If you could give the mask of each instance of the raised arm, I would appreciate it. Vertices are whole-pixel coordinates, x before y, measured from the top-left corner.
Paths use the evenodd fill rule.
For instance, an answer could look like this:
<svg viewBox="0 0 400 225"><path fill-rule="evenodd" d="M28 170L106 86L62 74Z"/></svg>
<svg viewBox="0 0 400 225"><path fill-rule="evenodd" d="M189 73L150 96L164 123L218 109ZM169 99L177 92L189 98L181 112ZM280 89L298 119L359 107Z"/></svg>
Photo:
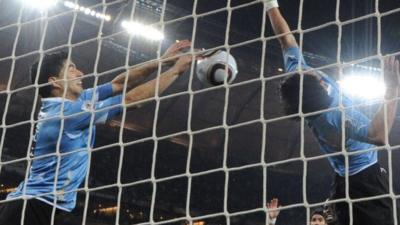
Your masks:
<svg viewBox="0 0 400 225"><path fill-rule="evenodd" d="M284 50L291 47L296 47L298 46L295 38L291 32L290 34L291 31L286 21L283 16L282 16L278 7L278 5L277 0L265 0L265 5L272 27L275 35L286 34L284 35L279 37L278 39L280 43L283 50Z"/></svg>
<svg viewBox="0 0 400 225"><path fill-rule="evenodd" d="M373 118L371 125L368 131L368 138L375 144L382 145L386 143L385 135L389 135L393 125L396 116L397 108L397 100L393 100L394 98L399 97L400 73L400 68L399 61L397 61L394 56L384 59L384 76L386 87L385 99L390 101L386 105L386 118L385 115L385 107L383 104ZM387 124L387 134L385 134L385 117Z"/></svg>
<svg viewBox="0 0 400 225"><path fill-rule="evenodd" d="M124 87L126 76L128 76L127 87L127 91L131 90L140 84L150 75L158 68L158 61L153 61L138 67L135 67L121 74L116 77L111 81L113 89L113 95L119 94L122 92ZM173 44L169 47L161 58L163 61L163 63L174 63L177 59L175 56L180 53L182 49L189 47L191 43L189 40L183 40Z"/></svg>
<svg viewBox="0 0 400 225"><path fill-rule="evenodd" d="M269 225L275 225L277 218L280 212L278 199L277 198L273 198L269 203L267 203L268 214L269 218Z"/></svg>
<svg viewBox="0 0 400 225"><path fill-rule="evenodd" d="M171 68L162 74L159 79L159 84L158 93L161 94L177 79L179 75L183 74L190 67L192 60L192 55L184 55L179 58ZM156 92L156 88L157 80L153 79L133 89L126 93L125 98L125 103L128 104L140 101L154 96Z"/></svg>

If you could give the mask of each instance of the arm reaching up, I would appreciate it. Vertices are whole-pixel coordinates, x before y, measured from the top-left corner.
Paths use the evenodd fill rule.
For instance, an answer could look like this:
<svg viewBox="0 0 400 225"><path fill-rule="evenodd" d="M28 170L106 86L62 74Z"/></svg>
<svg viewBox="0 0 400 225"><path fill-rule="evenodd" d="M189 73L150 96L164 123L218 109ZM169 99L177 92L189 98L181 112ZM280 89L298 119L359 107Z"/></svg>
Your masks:
<svg viewBox="0 0 400 225"><path fill-rule="evenodd" d="M279 207L279 203L277 198L273 198L269 203L267 203L268 214L269 218L269 225L274 225L276 222L278 216L280 212Z"/></svg>
<svg viewBox="0 0 400 225"><path fill-rule="evenodd" d="M384 59L384 79L386 84L386 88L385 99L390 101L386 106L386 118L385 115L385 107L383 104L375 115L373 119L370 127L368 131L368 138L374 143L383 145L386 142L385 135L389 135L389 134L393 125L397 110L397 100L391 101L395 98L399 96L400 72L400 64L398 60L393 56ZM387 123L387 134L385 132L385 118Z"/></svg>
<svg viewBox="0 0 400 225"><path fill-rule="evenodd" d="M291 31L285 19L280 12L277 0L265 0L265 5L272 27L275 35L283 35L278 38L279 41L283 50L285 50L291 47L296 47L298 46L295 38L291 32L290 34Z"/></svg>
<svg viewBox="0 0 400 225"><path fill-rule="evenodd" d="M161 94L177 79L179 75L183 74L191 65L193 59L192 55L184 55L179 58L171 68L165 72L160 76L159 81L158 93ZM126 93L125 99L125 103L128 104L140 101L149 98L154 97L156 90L157 78L149 81L133 89Z"/></svg>
<svg viewBox="0 0 400 225"><path fill-rule="evenodd" d="M123 90L125 82L126 76L128 76L127 87L127 91L131 90L141 83L158 68L158 61L153 61L137 67L135 67L119 75L111 81L113 89L113 94L120 94ZM161 58L163 61L163 63L172 63L176 62L177 58L176 56L184 49L190 47L191 43L189 40L183 40L173 44L169 47Z"/></svg>

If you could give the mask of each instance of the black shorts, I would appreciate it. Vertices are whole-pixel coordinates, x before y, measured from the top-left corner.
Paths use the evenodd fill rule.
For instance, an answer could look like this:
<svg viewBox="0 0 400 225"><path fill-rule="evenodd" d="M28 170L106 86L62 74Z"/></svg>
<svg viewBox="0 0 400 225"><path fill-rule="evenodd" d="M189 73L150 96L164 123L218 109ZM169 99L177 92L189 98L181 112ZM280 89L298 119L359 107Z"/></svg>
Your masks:
<svg viewBox="0 0 400 225"><path fill-rule="evenodd" d="M356 174L349 177L349 195L351 200L385 194L389 194L388 173L377 163ZM353 225L390 225L394 224L393 213L393 202L391 198L386 197L372 200L357 202L353 202L352 205ZM335 208L337 219L337 224L342 225L349 225L349 202L340 202L335 204L334 208ZM335 199L344 198L346 195L345 178L336 175L331 191L331 199Z"/></svg>
<svg viewBox="0 0 400 225"><path fill-rule="evenodd" d="M52 217L53 206L39 200L33 199L29 199L31 200L27 200L26 207L24 215L24 225L51 225L51 215ZM21 225L21 220L24 201L22 200L15 200L17 201L12 201L0 204L0 225ZM67 214L69 213L58 209L56 209L55 220L58 218L63 217L63 214Z"/></svg>

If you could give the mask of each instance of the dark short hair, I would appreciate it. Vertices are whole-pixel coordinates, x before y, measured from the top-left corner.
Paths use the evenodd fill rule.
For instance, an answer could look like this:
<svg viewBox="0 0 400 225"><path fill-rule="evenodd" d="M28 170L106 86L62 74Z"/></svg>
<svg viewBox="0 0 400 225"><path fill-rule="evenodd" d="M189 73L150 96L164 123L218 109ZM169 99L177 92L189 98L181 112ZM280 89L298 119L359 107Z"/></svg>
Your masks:
<svg viewBox="0 0 400 225"><path fill-rule="evenodd" d="M332 98L328 94L324 87L320 83L320 81L317 76L312 75L308 74L304 74L303 77L302 107L301 109L303 113L308 113L317 111L328 108L332 101ZM281 99L284 105L284 110L287 115L298 113L299 106L300 76L303 76L297 73L287 77L281 82L279 90L280 91Z"/></svg>
<svg viewBox="0 0 400 225"><path fill-rule="evenodd" d="M319 207L315 209L311 212L310 217L310 221L314 215L321 215L325 220L325 216L324 211L322 207Z"/></svg>
<svg viewBox="0 0 400 225"><path fill-rule="evenodd" d="M65 61L68 57L68 53L67 53L63 51L58 51L60 52L55 52L44 56L41 64L39 74L37 73L40 60L36 61L31 67L30 69L31 81L33 85L34 84L36 79L37 74L39 76L38 80L38 84L44 84L48 83L48 79L52 76L56 76L60 73ZM50 97L51 93L51 85L47 85L40 88L39 89L39 94L44 98Z"/></svg>

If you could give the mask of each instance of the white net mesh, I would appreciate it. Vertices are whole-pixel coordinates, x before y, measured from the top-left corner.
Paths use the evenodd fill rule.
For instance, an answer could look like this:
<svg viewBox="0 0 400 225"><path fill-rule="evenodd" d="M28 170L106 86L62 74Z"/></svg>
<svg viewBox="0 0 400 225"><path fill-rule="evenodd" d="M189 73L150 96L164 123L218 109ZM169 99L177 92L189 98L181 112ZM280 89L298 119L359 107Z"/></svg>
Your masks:
<svg viewBox="0 0 400 225"><path fill-rule="evenodd" d="M382 80L383 61L386 57L398 55L400 50L400 32L397 25L400 15L399 2L371 0L366 3L338 1L280 0L280 9L291 27L307 63L315 68L307 71L323 71L340 83L339 106L314 112L285 115L277 88L283 79L294 73L284 73L281 48L277 40L285 34L274 35L265 8L265 1L247 0L210 1L204 0L93 0L57 1L49 8L44 7L47 1L0 0L0 100L1 118L0 163L0 204L4 205L23 199L20 222L28 218L31 195L27 194L27 183L34 160L56 159L52 166L55 179L50 192L44 191L34 196L51 205L60 205L69 193L77 193L76 205L73 211L60 217L60 209L52 207L51 224L175 224L206 225L267 224L271 221L266 206L270 199L279 197L281 206L277 224L307 224L314 208L324 206L329 195L333 171L328 162L327 157L344 156L346 171L345 198L328 200L328 204L345 201L349 207L350 223L356 222L352 210L355 203L388 197L396 210L398 195L397 165L400 128L395 121L393 128L388 120L387 105L399 99L384 100L379 84ZM38 92L49 85L29 78L29 68L37 59L39 71L47 54L62 50L84 73L83 86L96 90L120 74L155 61L159 65L146 80L156 79L155 95L131 104L122 104L122 112L104 125L95 125L97 112L115 109L113 105L97 111L90 108L99 96L91 95L89 106L88 133L75 135L87 135L85 146L66 151L62 141L65 136L69 120L84 115L88 111L65 115L69 88L64 86L59 113L54 117L43 119L38 114L42 101ZM371 121L382 103L385 107L385 145L361 150L361 152L377 151L381 166L388 170L389 194L354 199L349 196L349 158L361 153L346 151L346 132L337 134L341 151L323 155L311 130L307 125L307 118L336 110L343 114L350 109L361 110ZM164 92L160 93L160 80L167 68L160 60L166 48L177 40L192 40L189 52L194 56L194 49L224 50L233 55L238 63L239 73L234 82L206 88L196 77L195 63ZM53 133L58 133L56 149L49 154L37 155L33 152L37 125L58 118L61 124ZM87 151L87 170L82 174L69 174L63 171L61 160ZM60 173L84 178L80 186L70 191L57 187ZM148 35L148 27L131 27L130 34L120 25L124 22L140 22L157 30ZM368 85L361 82L367 73L377 79L362 93L354 92L358 87ZM356 104L349 106L343 104L343 97L351 95L371 96L367 99L358 99ZM11 199L5 197L15 190L22 180L22 197ZM364 77L346 87L345 79L358 74ZM342 132L346 130L346 117L342 115L340 124ZM397 210L393 211L394 224L398 224ZM125 97L129 91L126 87L121 95ZM300 63L297 72L304 74ZM124 82L127 87L129 81L127 76ZM299 123L290 119L299 117ZM53 201L45 200L54 195ZM300 97L304 90L299 88ZM74 80L64 79L67 83Z"/></svg>

